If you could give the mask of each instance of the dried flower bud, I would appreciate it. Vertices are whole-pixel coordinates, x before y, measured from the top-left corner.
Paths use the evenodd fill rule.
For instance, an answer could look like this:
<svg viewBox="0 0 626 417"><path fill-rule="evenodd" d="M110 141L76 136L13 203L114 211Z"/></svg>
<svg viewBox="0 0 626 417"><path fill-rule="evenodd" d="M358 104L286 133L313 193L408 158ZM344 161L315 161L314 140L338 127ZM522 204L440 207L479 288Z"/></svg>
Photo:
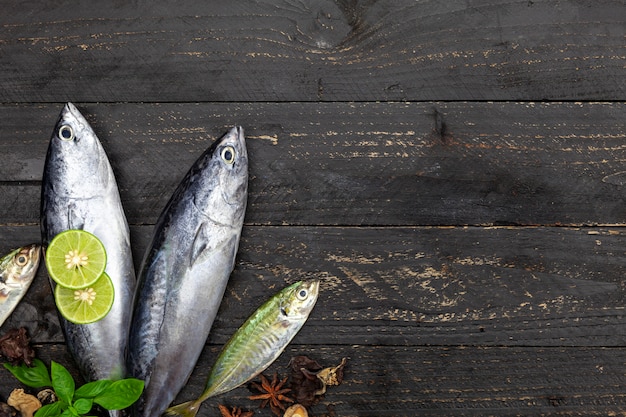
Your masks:
<svg viewBox="0 0 626 417"><path fill-rule="evenodd" d="M346 363L346 358L343 358L340 364L336 367L326 368L322 370L317 373L317 378L322 382L323 386L323 391L316 395L322 395L325 391L327 386L332 385L339 385L343 380L343 369Z"/></svg>
<svg viewBox="0 0 626 417"><path fill-rule="evenodd" d="M37 393L37 397L42 404L45 405L51 404L57 401L58 401L58 399L54 390L48 388L42 390Z"/></svg>
<svg viewBox="0 0 626 417"><path fill-rule="evenodd" d="M295 404L286 409L283 415L283 417L308 417L308 413L305 407L299 404Z"/></svg>
<svg viewBox="0 0 626 417"><path fill-rule="evenodd" d="M16 409L21 413L22 417L32 417L37 410L42 407L41 403L35 396L25 393L23 389L14 389L11 393L7 401L8 404Z"/></svg>

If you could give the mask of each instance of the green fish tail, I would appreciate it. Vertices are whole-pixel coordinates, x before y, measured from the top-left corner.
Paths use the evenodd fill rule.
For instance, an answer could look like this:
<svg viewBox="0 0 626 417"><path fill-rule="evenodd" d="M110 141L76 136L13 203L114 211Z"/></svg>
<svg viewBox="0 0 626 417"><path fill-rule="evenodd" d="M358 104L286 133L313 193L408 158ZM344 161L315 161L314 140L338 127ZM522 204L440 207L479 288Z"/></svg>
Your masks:
<svg viewBox="0 0 626 417"><path fill-rule="evenodd" d="M195 400L193 401L189 401L166 409L165 414L167 416L173 416L194 417L198 412L202 401Z"/></svg>

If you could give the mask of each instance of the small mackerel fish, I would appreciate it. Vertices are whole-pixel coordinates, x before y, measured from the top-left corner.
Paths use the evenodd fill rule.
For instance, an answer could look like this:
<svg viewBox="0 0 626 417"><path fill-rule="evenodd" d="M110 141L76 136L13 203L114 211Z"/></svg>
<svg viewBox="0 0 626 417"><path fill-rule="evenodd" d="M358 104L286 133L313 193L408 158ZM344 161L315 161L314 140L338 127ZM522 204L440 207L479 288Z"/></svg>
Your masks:
<svg viewBox="0 0 626 417"><path fill-rule="evenodd" d="M42 240L45 247L59 233L69 229L81 229L90 232L100 239L104 245L107 255L106 271L113 283L115 292L114 304L105 318L94 323L81 325L71 323L60 317L69 350L86 381L125 378L125 358L135 282L135 276L131 253L129 229L123 210L115 178L107 156L98 138L87 121L73 104L67 103L62 110L50 140L43 173L41 217ZM120 416L122 411L110 411L109 416Z"/></svg>
<svg viewBox="0 0 626 417"><path fill-rule="evenodd" d="M197 399L166 409L166 415L192 417L196 415L202 402L211 397L225 393L245 383L263 371L274 362L305 323L317 300L319 292L319 279L309 281L297 282L285 288L271 298L255 311L229 340L220 353L209 375L204 392Z"/></svg>
<svg viewBox="0 0 626 417"><path fill-rule="evenodd" d="M131 408L133 416L156 417L161 415L187 381L202 351L224 294L229 277L234 267L246 209L248 182L248 160L243 129L236 126L211 145L192 166L173 194L156 223L153 236L140 268L129 342L128 367L132 377L144 380L145 386L142 396Z"/></svg>
<svg viewBox="0 0 626 417"><path fill-rule="evenodd" d="M32 244L14 250L4 256L0 260L0 327L10 315L26 293L32 282L36 274L40 259L40 252L41 246L37 244Z"/></svg>

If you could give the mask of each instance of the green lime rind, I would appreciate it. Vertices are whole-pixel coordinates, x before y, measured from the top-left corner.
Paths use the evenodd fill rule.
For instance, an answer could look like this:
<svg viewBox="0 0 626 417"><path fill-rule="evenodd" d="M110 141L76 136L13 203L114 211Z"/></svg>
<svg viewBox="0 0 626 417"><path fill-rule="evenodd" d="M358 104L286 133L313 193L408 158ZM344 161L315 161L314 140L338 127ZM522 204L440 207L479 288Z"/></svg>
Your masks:
<svg viewBox="0 0 626 417"><path fill-rule="evenodd" d="M59 285L72 289L79 289L91 285L100 278L105 269L107 260L106 251L101 241L94 235L86 231L72 229L57 234L48 245L45 258L46 267L51 278ZM84 261L77 264L66 261L68 255L71 259L75 254ZM86 255L86 259L81 257Z"/></svg>
<svg viewBox="0 0 626 417"><path fill-rule="evenodd" d="M81 289L72 289L57 285L54 292L55 301L59 312L66 320L76 324L87 324L95 322L105 317L111 309L115 297L113 284L109 276L104 272L97 281L91 285Z"/></svg>

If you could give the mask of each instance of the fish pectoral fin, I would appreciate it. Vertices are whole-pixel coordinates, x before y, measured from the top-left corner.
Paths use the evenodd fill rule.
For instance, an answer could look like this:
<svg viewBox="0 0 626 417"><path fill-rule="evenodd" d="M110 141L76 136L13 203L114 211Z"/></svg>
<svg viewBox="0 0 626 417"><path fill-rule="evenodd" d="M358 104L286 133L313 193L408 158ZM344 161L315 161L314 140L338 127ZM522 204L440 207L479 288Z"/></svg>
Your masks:
<svg viewBox="0 0 626 417"><path fill-rule="evenodd" d="M209 243L209 238L207 235L205 222L202 222L196 231L196 234L193 238L193 243L191 246L191 250L189 254L189 266L193 266L200 257L204 251L208 249Z"/></svg>
<svg viewBox="0 0 626 417"><path fill-rule="evenodd" d="M68 224L70 229L83 229L85 222L84 218L80 214L78 210L74 201L72 201L68 206Z"/></svg>
<svg viewBox="0 0 626 417"><path fill-rule="evenodd" d="M5 303L11 291L11 289L3 284L1 284L0 287L0 304Z"/></svg>
<svg viewBox="0 0 626 417"><path fill-rule="evenodd" d="M230 235L222 229L215 227L216 223L208 221L202 223L197 230L191 247L189 263L191 267L198 263L202 263L209 257L220 251L224 252L228 250L227 254L233 263L231 269L234 265L234 260L237 248L237 244L238 237L234 234Z"/></svg>

